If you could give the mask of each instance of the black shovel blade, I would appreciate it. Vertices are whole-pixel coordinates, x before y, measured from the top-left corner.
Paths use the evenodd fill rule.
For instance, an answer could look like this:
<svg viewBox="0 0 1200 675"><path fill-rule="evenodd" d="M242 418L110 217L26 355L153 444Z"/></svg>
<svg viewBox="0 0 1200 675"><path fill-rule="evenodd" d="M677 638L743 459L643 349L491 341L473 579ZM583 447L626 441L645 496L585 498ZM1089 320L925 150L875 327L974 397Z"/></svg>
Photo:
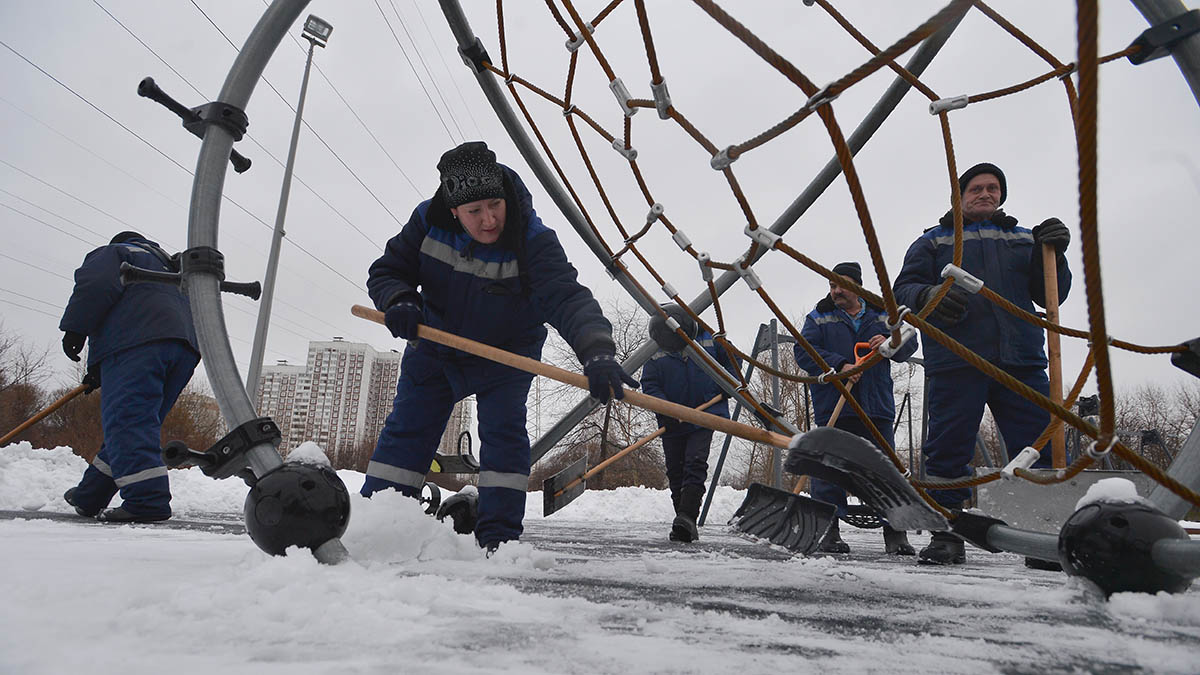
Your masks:
<svg viewBox="0 0 1200 675"><path fill-rule="evenodd" d="M587 465L587 456L585 455L555 474L554 474L543 481L543 517L547 517L576 499L586 488L586 481L581 480L568 490L563 491L564 487L584 476ZM562 494L556 495L561 490Z"/></svg>
<svg viewBox="0 0 1200 675"><path fill-rule="evenodd" d="M475 457L469 454L454 454L450 455L435 453L435 463L433 472L447 474L464 474L479 473L480 466Z"/></svg>
<svg viewBox="0 0 1200 675"><path fill-rule="evenodd" d="M836 506L804 496L773 488L760 483L752 483L749 488L746 497L729 522L733 529L764 539L795 552L808 554L816 549L835 517Z"/></svg>
<svg viewBox="0 0 1200 675"><path fill-rule="evenodd" d="M792 442L784 467L786 471L798 475L809 475L838 485L856 496L876 512L882 514L892 528L900 530L920 530L944 531L950 528L945 518L926 503L886 456L868 440L837 428L821 427L803 434Z"/></svg>

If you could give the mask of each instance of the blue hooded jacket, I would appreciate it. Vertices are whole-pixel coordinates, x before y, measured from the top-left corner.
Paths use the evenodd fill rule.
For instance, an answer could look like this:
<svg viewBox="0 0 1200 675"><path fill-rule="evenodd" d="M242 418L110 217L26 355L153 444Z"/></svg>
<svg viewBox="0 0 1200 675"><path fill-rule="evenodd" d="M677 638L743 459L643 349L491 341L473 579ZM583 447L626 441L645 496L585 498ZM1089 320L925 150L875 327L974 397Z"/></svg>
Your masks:
<svg viewBox="0 0 1200 675"><path fill-rule="evenodd" d="M125 349L160 340L180 340L188 343L195 352L199 353L188 297L177 287L162 283L144 283L122 286L119 276L119 268L124 261L149 270L174 271L168 257L155 242L142 238L132 238L122 243L106 245L90 252L74 274L75 285L59 325L60 330L79 333L88 336L89 349L87 362L89 369L111 355Z"/></svg>
<svg viewBox="0 0 1200 675"><path fill-rule="evenodd" d="M387 243L384 254L370 266L367 287L375 306L383 312L401 299L422 303L426 325L506 350L528 355L538 353L547 334L544 324L549 322L574 350L581 362L600 354L615 354L610 325L590 291L578 282L576 270L567 259L554 231L544 225L533 208L531 195L516 173L504 166L507 213L505 226L498 241L487 245L476 242L451 215L439 190L435 197L418 205L401 232ZM418 349L432 349L445 358L457 351L422 341Z"/></svg>
<svg viewBox="0 0 1200 675"><path fill-rule="evenodd" d="M840 370L843 364L855 362L854 347L857 342L867 342L875 335L889 336L886 313L864 301L865 310L857 331L846 313L837 307L830 297L826 295L806 317L801 334L834 370ZM893 381L889 362L884 360L863 371L859 380L851 389L851 393L872 419L886 419L890 424L895 415ZM811 384L815 423L822 426L827 423L841 395L833 384ZM798 343L793 348L797 364L809 374L819 375L820 371L815 362ZM914 336L891 357L891 361L904 362L914 354L918 346L918 339ZM844 409L842 415L850 413L850 409Z"/></svg>
<svg viewBox="0 0 1200 675"><path fill-rule="evenodd" d="M688 407L695 408L722 393L722 390L686 352L672 352L660 350L644 365L640 382L644 393ZM714 360L737 378L737 369L730 361L724 349L715 343L711 334L705 330L698 334L696 341ZM657 423L667 429L663 436L677 436L689 434L700 428L696 425L682 422L668 416L656 415ZM727 418L729 414L726 398L705 409L705 412Z"/></svg>
<svg viewBox="0 0 1200 675"><path fill-rule="evenodd" d="M964 225L962 267L969 273L981 279L987 287L1027 312L1035 313L1034 303L1045 306L1045 290L1040 251L1035 250L1032 231L1017 225L1017 219L999 210L988 219ZM953 326L936 325L954 339L993 364L1003 367L1047 367L1047 359L1043 348L1045 337L1043 329L1014 316L977 294L969 294L966 317ZM924 287L941 283L941 271L953 258L954 231L952 214L947 213L937 226L927 230L908 248L903 266L894 283L897 301L917 312L921 307L919 296ZM924 362L926 372L931 373L970 366L935 340L925 339ZM1064 256L1057 256L1058 298L1064 301L1070 291L1072 276Z"/></svg>

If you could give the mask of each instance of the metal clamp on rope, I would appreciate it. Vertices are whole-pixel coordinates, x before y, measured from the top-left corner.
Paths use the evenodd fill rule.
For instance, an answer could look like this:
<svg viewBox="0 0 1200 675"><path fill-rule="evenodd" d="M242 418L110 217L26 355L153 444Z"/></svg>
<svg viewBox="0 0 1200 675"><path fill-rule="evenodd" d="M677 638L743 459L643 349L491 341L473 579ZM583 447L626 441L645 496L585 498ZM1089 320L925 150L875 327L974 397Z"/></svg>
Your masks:
<svg viewBox="0 0 1200 675"><path fill-rule="evenodd" d="M646 217L646 224L651 225L659 219L665 210L661 203L655 202L651 207Z"/></svg>
<svg viewBox="0 0 1200 675"><path fill-rule="evenodd" d="M635 161L638 155L638 151L634 148L630 147L627 148L621 139L614 139L612 143L613 150L615 150L629 161L631 162Z"/></svg>
<svg viewBox="0 0 1200 675"><path fill-rule="evenodd" d="M805 110L815 110L821 106L831 102L840 96L840 93L830 96L827 91L834 83L831 82L816 92L809 98L804 107Z"/></svg>
<svg viewBox="0 0 1200 675"><path fill-rule="evenodd" d="M743 232L754 241L767 249L772 249L781 238L781 236L764 227L759 226L752 229L749 223Z"/></svg>
<svg viewBox="0 0 1200 675"><path fill-rule="evenodd" d="M903 324L904 317L911 313L911 309L904 305L898 305L898 315L895 324L884 322L888 332L892 332L900 328Z"/></svg>
<svg viewBox="0 0 1200 675"><path fill-rule="evenodd" d="M511 72L504 78L504 83L507 85L511 85L514 81L516 77L516 74Z"/></svg>
<svg viewBox="0 0 1200 675"><path fill-rule="evenodd" d="M751 290L758 290L761 286L761 280L750 264L746 263L744 254L736 260L733 265L735 270L747 284Z"/></svg>
<svg viewBox="0 0 1200 675"><path fill-rule="evenodd" d="M574 103L569 106L562 111L563 116L566 117L570 115L576 111L576 107Z"/></svg>
<svg viewBox="0 0 1200 675"><path fill-rule="evenodd" d="M1076 63L1071 63L1066 65L1069 66L1068 70L1062 74L1058 76L1058 79L1065 80L1069 78L1077 71L1078 67Z"/></svg>
<svg viewBox="0 0 1200 675"><path fill-rule="evenodd" d="M817 382L823 384L828 384L829 378L836 375L837 371L832 368L830 370L823 373L817 376Z"/></svg>
<svg viewBox="0 0 1200 675"><path fill-rule="evenodd" d="M1094 460L1099 460L1110 453L1117 442L1118 438L1114 433L1107 447L1101 451L1097 451L1096 448L1098 440L1092 441L1085 450L1086 454Z"/></svg>
<svg viewBox="0 0 1200 675"><path fill-rule="evenodd" d="M485 64L490 64L492 61L485 49L481 40L477 36L475 41L467 47L459 47L458 51L465 65L472 69L476 73L484 72L486 69Z"/></svg>
<svg viewBox="0 0 1200 675"><path fill-rule="evenodd" d="M630 94L620 78L614 78L609 85L610 90L612 91L625 116L630 117L637 113L638 108L629 106L628 102L631 98Z"/></svg>
<svg viewBox="0 0 1200 675"><path fill-rule="evenodd" d="M583 45L587 38L580 32L574 32L574 38L565 42L565 45L568 52L573 53L579 49ZM595 29L592 23L585 24L588 34L594 34Z"/></svg>
<svg viewBox="0 0 1200 675"><path fill-rule="evenodd" d="M1001 471L1002 475L1006 478L1014 478L1016 469L1030 469L1040 458L1040 452L1032 447L1025 447L1022 451L1007 464Z"/></svg>
<svg viewBox="0 0 1200 675"><path fill-rule="evenodd" d="M899 328L900 336L899 345L893 347L891 338L887 339L877 347L878 353L885 358L890 358L896 354L906 343L916 335L917 331L911 325L905 324Z"/></svg>
<svg viewBox="0 0 1200 675"><path fill-rule="evenodd" d="M977 293L983 288L984 284L981 279L972 275L961 268L949 262L943 269L941 273L941 278L953 278L956 285L964 289L973 294Z"/></svg>
<svg viewBox="0 0 1200 675"><path fill-rule="evenodd" d="M731 158L730 153L735 147L731 145L720 151L710 159L710 166L715 170L722 171L732 164L737 158L735 157Z"/></svg>
<svg viewBox="0 0 1200 675"><path fill-rule="evenodd" d="M673 331L679 331L681 328L681 326L676 319L672 316L668 316L664 324Z"/></svg>
<svg viewBox="0 0 1200 675"><path fill-rule="evenodd" d="M657 112L660 119L670 119L669 110L672 105L665 78L660 83L656 84L652 82L650 85Z"/></svg>
<svg viewBox="0 0 1200 675"><path fill-rule="evenodd" d="M965 108L969 103L969 95L961 95L955 97L939 99L930 103L929 110L931 115L937 115L945 111L960 109Z"/></svg>
<svg viewBox="0 0 1200 675"><path fill-rule="evenodd" d="M1200 9L1193 9L1171 19L1158 24L1144 31L1130 46L1137 46L1141 48L1127 57L1130 63L1137 65L1166 56L1178 43L1200 31Z"/></svg>
<svg viewBox="0 0 1200 675"><path fill-rule="evenodd" d="M664 294L669 298L674 298L677 296L677 292L673 285L666 281L661 287Z"/></svg>
<svg viewBox="0 0 1200 675"><path fill-rule="evenodd" d="M713 270L709 264L711 260L710 254L706 252L700 252L697 256L697 261L700 267L702 278L705 282L710 282L713 280L714 276Z"/></svg>
<svg viewBox="0 0 1200 675"><path fill-rule="evenodd" d="M690 239L687 236L681 229L678 229L673 233L672 238L680 249L686 251L691 245Z"/></svg>

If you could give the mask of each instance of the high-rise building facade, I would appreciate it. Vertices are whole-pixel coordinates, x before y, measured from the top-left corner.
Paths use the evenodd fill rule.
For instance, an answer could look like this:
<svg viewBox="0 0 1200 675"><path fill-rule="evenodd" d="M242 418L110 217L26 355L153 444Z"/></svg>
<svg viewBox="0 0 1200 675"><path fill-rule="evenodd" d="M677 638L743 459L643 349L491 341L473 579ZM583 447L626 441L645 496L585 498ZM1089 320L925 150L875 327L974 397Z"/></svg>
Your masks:
<svg viewBox="0 0 1200 675"><path fill-rule="evenodd" d="M255 398L259 414L272 417L280 428L282 435L281 451L285 454L305 441L314 441L322 447L336 468L364 469L387 416L391 411L400 370L401 354L395 351L378 352L366 344L347 342L339 337L330 341L310 342L306 366L289 365L283 362L263 368ZM471 426L471 410L467 400L456 404L439 448L440 452L454 452L460 434Z"/></svg>

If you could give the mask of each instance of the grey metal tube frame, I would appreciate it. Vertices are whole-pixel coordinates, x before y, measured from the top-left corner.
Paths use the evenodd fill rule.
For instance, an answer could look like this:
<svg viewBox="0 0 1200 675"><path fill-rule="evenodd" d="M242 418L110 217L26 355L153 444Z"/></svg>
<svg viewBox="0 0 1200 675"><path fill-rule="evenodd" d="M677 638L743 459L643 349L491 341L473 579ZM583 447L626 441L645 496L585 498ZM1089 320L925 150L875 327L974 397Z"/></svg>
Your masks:
<svg viewBox="0 0 1200 675"><path fill-rule="evenodd" d="M476 78L498 117L527 162L564 216L593 252L612 273L611 262L600 244L524 129L491 71L475 70ZM995 537L996 546L1005 550L1047 560L1057 560L1057 538L1053 535L1031 532L1005 526L994 526L989 532L989 542ZM840 164L834 157L768 229L781 236L800 218L841 172ZM852 154L857 154L912 86L902 78L898 77L847 140ZM531 457L535 463L597 406L599 401L589 398L579 403L534 444ZM962 20L961 16L926 39L906 64L906 70L919 77ZM1177 47L1173 55L1200 102L1200 37L1194 36ZM472 30L457 0L440 0L440 4L461 51L481 42ZM1200 426L1199 419L1185 447L1172 465L1172 471L1188 468L1187 485L1200 485ZM1186 11L1178 0L1131 0L1153 25ZM635 372L658 350L654 342L646 341L623 364L627 371ZM657 302L645 296L623 275L613 274L615 278L647 312L654 312ZM715 280L718 296L735 284L740 275L728 270ZM709 294L701 294L688 305L698 314L709 307ZM1171 557L1195 562L1200 556L1188 555ZM737 393L729 391L740 406L746 402ZM719 376L713 378L725 388L725 380Z"/></svg>
<svg viewBox="0 0 1200 675"><path fill-rule="evenodd" d="M568 195L549 168L505 97L494 75L485 70L475 72L476 78L499 119L543 186L578 234L611 273L611 261ZM770 231L782 235L799 219L841 172L841 165L834 157L771 226ZM856 155L912 86L902 78L898 77L847 140L851 153ZM598 402L590 397L581 401L549 429L532 447L532 461L536 462L598 406ZM961 17L942 28L923 42L905 66L914 75L921 74L957 26ZM475 45L479 40L472 30L457 0L440 0L441 6L461 51ZM636 372L659 348L649 339L622 363L628 372ZM653 313L658 303L645 295L623 275L613 273L614 277L647 313ZM737 402L748 405L750 401L731 386L702 359L696 358L708 374ZM714 281L719 296L739 279L737 272L727 271ZM698 315L709 307L712 298L705 292L688 304ZM786 422L783 431L793 435L798 431Z"/></svg>
<svg viewBox="0 0 1200 675"><path fill-rule="evenodd" d="M210 273L190 271L184 274L183 283L188 294L204 365L223 417L231 428L257 418L257 413L239 376L229 340L223 313L218 277ZM234 62L217 99L245 111L254 88L280 41L308 4L308 0L274 0L257 23ZM234 140L230 132L216 125L209 125L203 138L195 173L189 214L188 247L208 246L218 249L218 226L224 180ZM265 443L254 447L246 453L249 466L258 478L282 465L282 460L273 444ZM346 551L339 539L332 539L312 552L319 561L332 563L346 559Z"/></svg>

